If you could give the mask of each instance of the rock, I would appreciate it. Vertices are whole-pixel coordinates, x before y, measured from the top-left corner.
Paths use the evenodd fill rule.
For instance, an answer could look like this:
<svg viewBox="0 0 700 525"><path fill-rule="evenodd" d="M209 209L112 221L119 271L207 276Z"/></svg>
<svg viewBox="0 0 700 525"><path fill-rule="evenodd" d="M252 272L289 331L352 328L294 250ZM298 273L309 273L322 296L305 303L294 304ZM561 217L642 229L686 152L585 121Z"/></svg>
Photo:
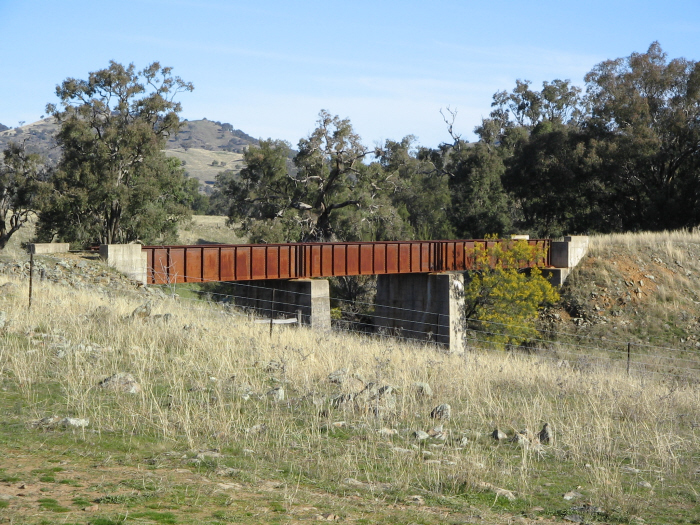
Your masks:
<svg viewBox="0 0 700 525"><path fill-rule="evenodd" d="M538 435L539 442L542 444L554 444L554 435L553 431L551 427L548 423L545 423Z"/></svg>
<svg viewBox="0 0 700 525"><path fill-rule="evenodd" d="M648 489L652 489L653 488L651 484L651 483L648 482L643 480L639 482L638 481L638 486Z"/></svg>
<svg viewBox="0 0 700 525"><path fill-rule="evenodd" d="M584 518L579 515L575 514L571 514L573 515L566 515L563 519L564 521L568 521L574 523L582 523L584 522Z"/></svg>
<svg viewBox="0 0 700 525"><path fill-rule="evenodd" d="M277 361L273 360L268 362L265 366L265 371L269 373L273 373L279 371L284 371L285 368L283 364Z"/></svg>
<svg viewBox="0 0 700 525"><path fill-rule="evenodd" d="M64 427L81 428L86 428L89 424L89 419L75 418L66 417L60 420L59 424Z"/></svg>
<svg viewBox="0 0 700 525"><path fill-rule="evenodd" d="M266 431L268 427L264 424L257 424L253 426L246 430L247 433L254 434L258 434L262 433Z"/></svg>
<svg viewBox="0 0 700 525"><path fill-rule="evenodd" d="M16 496L8 494L0 494L0 501L8 501L12 499L16 498Z"/></svg>
<svg viewBox="0 0 700 525"><path fill-rule="evenodd" d="M355 487L359 488L363 488L368 486L369 485L353 478L345 478L343 481L344 484Z"/></svg>
<svg viewBox="0 0 700 525"><path fill-rule="evenodd" d="M201 451L195 455L195 459L202 460L202 459L211 458L220 458L224 456L217 450L215 449L211 449L213 450L209 450Z"/></svg>
<svg viewBox="0 0 700 525"><path fill-rule="evenodd" d="M170 313L166 313L164 314L160 314L154 315L150 317L150 320L156 322L162 322L167 323L175 319L176 316Z"/></svg>
<svg viewBox="0 0 700 525"><path fill-rule="evenodd" d="M491 434L491 437L496 440L499 441L507 439L507 435L503 432L497 427Z"/></svg>
<svg viewBox="0 0 700 525"><path fill-rule="evenodd" d="M633 467L628 466L624 466L619 469L623 472L633 474L637 474L641 472L640 470Z"/></svg>
<svg viewBox="0 0 700 525"><path fill-rule="evenodd" d="M336 384L341 385L346 381L348 373L348 368L341 368L329 374L328 378L329 382Z"/></svg>
<svg viewBox="0 0 700 525"><path fill-rule="evenodd" d="M2 311L0 311L0 331L4 330L8 324L6 312Z"/></svg>
<svg viewBox="0 0 700 525"><path fill-rule="evenodd" d="M568 501L576 499L583 497L584 496L580 493L576 491L569 491L563 495L563 499L567 500Z"/></svg>
<svg viewBox="0 0 700 525"><path fill-rule="evenodd" d="M448 404L440 404L431 411L430 416L432 419L449 420L451 417L451 406Z"/></svg>
<svg viewBox="0 0 700 525"><path fill-rule="evenodd" d="M398 434L398 430L396 429L382 428L378 430L378 434L381 436L386 437L390 437Z"/></svg>
<svg viewBox="0 0 700 525"><path fill-rule="evenodd" d="M413 450L400 447L393 447L391 450L394 452L404 454L412 453L414 452Z"/></svg>
<svg viewBox="0 0 700 525"><path fill-rule="evenodd" d="M412 385L418 395L424 397L432 397L433 391L429 384L425 382L414 382Z"/></svg>
<svg viewBox="0 0 700 525"><path fill-rule="evenodd" d="M135 394L139 393L143 390L140 385L130 373L119 372L101 381L98 385L102 388L126 393Z"/></svg>
<svg viewBox="0 0 700 525"><path fill-rule="evenodd" d="M422 496L418 495L412 495L407 497L407 503L415 505L421 506L425 504L424 498Z"/></svg>
<svg viewBox="0 0 700 525"><path fill-rule="evenodd" d="M271 397L273 401L278 402L284 401L285 397L285 392L283 387L279 386L278 386L267 392L267 396Z"/></svg>
<svg viewBox="0 0 700 525"><path fill-rule="evenodd" d="M129 318L134 319L144 319L148 318L151 314L152 306L151 301L149 301L138 307L130 314Z"/></svg>
<svg viewBox="0 0 700 525"><path fill-rule="evenodd" d="M426 440L430 438L430 435L428 433L421 430L418 430L414 432L413 436L419 441L421 441Z"/></svg>

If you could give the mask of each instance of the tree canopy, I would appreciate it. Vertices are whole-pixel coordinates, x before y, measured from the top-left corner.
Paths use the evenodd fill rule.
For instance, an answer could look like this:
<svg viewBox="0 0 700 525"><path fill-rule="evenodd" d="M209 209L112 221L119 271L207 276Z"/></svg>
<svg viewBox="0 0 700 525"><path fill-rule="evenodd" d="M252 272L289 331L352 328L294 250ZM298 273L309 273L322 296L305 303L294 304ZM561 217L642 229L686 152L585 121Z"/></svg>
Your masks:
<svg viewBox="0 0 700 525"><path fill-rule="evenodd" d="M167 138L178 131L180 104L174 100L181 91L191 91L194 86L173 75L171 68L161 67L157 61L137 73L133 64L125 66L112 61L108 68L90 73L87 80L68 78L55 89L61 105L48 104L47 110L61 126L56 139L62 150L62 157L51 180L53 187L52 197L39 216L38 235L42 240L59 239L81 244L130 242L138 239L148 242L171 237L179 220L188 215L187 201L192 199L191 187L187 186L179 161L166 158L163 149Z"/></svg>
<svg viewBox="0 0 700 525"><path fill-rule="evenodd" d="M26 224L39 210L46 195L48 179L50 172L39 155L28 153L24 144L11 143L3 152L3 157L0 163L0 249L4 249L13 234Z"/></svg>

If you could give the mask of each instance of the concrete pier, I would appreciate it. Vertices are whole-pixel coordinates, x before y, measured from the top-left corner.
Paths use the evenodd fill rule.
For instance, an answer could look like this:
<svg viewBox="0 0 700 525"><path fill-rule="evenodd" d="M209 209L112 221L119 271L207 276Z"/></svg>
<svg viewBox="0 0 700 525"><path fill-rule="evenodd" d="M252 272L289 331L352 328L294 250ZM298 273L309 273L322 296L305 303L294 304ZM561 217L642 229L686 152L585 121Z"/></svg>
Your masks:
<svg viewBox="0 0 700 525"><path fill-rule="evenodd" d="M449 272L437 274L412 274L378 275L374 322L377 330L383 330L390 334L421 341L431 341L448 346L451 352L462 353L464 349L464 278L461 272Z"/></svg>
<svg viewBox="0 0 700 525"><path fill-rule="evenodd" d="M277 318L281 316L288 317L296 316L300 310L302 324L308 325L315 330L326 331L331 329L329 283L326 279L294 279L290 280L263 280L246 283L241 282L233 283L234 304L253 309L261 316Z"/></svg>

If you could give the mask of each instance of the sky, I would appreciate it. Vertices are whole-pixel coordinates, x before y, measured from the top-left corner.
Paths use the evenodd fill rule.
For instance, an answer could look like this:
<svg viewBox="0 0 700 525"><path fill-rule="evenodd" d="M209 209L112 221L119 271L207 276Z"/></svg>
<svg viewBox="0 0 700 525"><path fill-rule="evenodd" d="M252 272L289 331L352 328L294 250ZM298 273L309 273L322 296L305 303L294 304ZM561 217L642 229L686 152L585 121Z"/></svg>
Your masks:
<svg viewBox="0 0 700 525"><path fill-rule="evenodd" d="M315 128L320 109L349 120L368 147L414 134L419 145L433 147L450 139L440 111L449 108L457 113L454 130L468 140L475 140L473 130L489 112L493 93L514 88L516 79L530 80L539 89L544 81L567 79L583 87L585 74L602 61L645 51L656 40L670 58L700 59L700 1L617 0L569 2L558 0L519 1L425 0L324 1L150 0L103 2L76 0L0 0L0 33L4 42L0 51L0 123L14 127L21 121L34 122L44 115L46 103L56 103L55 86L68 77L87 79L89 72L108 67L110 60L143 68L155 61L173 68L174 74L194 84L195 91L178 96L183 108L180 118L225 121L257 138L284 139L295 145Z"/></svg>

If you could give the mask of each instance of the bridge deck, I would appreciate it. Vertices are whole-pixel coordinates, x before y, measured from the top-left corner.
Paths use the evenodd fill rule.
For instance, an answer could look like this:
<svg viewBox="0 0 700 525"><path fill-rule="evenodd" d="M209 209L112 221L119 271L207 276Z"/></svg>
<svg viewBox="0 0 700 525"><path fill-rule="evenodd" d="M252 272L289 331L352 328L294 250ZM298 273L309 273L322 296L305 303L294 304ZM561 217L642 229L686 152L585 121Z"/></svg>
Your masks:
<svg viewBox="0 0 700 525"><path fill-rule="evenodd" d="M143 251L147 252L148 284L161 284L218 281L241 281L344 276L461 271L475 269L474 253L478 246L486 248L505 241L483 240L442 240L434 241L339 242L325 243L209 245L171 246L144 246ZM549 266L550 240L528 240L529 244L539 247L545 255L540 260L528 262L525 267L539 266L544 267Z"/></svg>

